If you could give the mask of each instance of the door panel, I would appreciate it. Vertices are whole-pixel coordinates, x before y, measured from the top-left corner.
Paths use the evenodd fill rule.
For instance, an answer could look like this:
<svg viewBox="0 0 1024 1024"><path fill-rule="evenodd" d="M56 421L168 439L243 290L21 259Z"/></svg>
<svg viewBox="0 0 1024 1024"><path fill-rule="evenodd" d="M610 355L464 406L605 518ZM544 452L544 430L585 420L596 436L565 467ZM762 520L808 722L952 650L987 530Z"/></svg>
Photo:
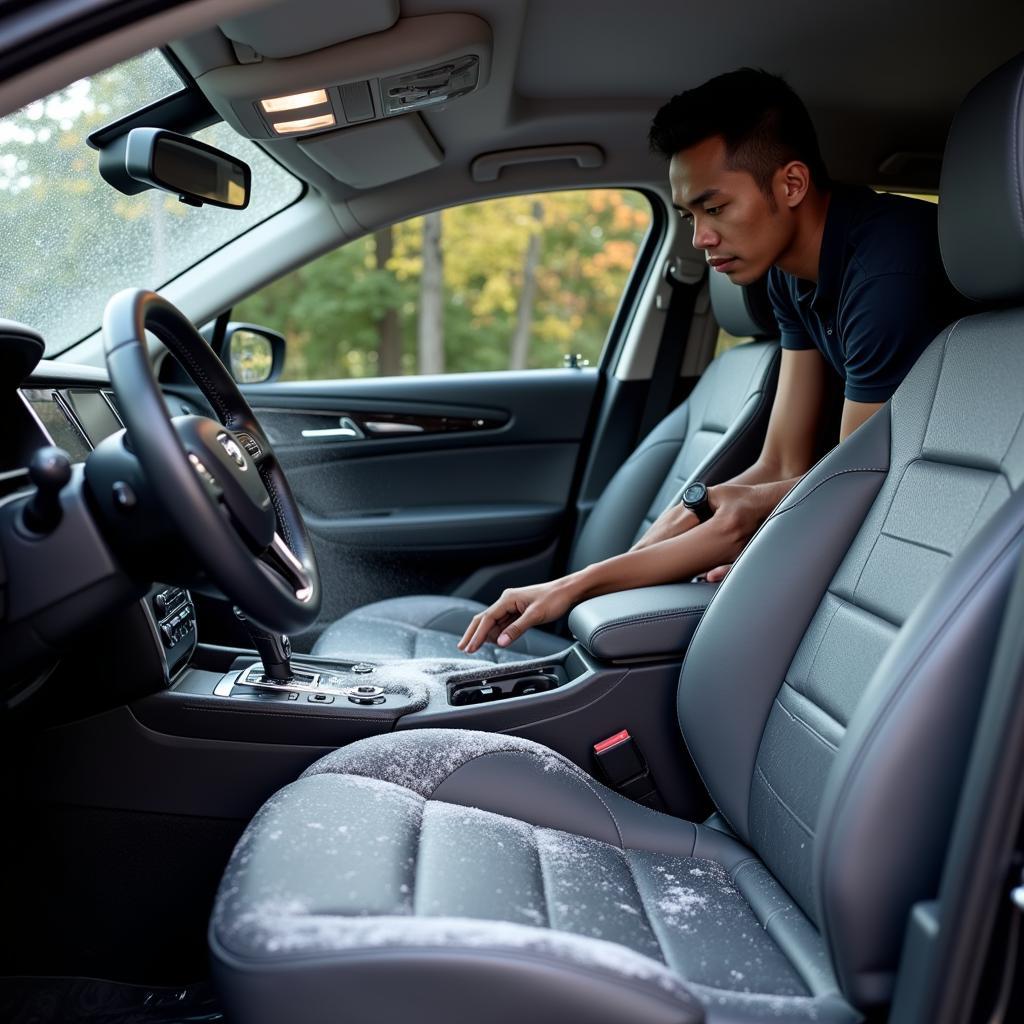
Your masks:
<svg viewBox="0 0 1024 1024"><path fill-rule="evenodd" d="M286 471L314 539L325 580L324 624L359 605L402 594L459 592L488 601L509 581L524 582L513 574L525 561L535 582L551 572L551 558L564 517L579 448L597 387L597 371L590 368L399 378L273 383L244 388ZM432 428L415 433L369 432L366 423L414 423ZM357 429L334 436L305 432L339 428L346 417Z"/></svg>

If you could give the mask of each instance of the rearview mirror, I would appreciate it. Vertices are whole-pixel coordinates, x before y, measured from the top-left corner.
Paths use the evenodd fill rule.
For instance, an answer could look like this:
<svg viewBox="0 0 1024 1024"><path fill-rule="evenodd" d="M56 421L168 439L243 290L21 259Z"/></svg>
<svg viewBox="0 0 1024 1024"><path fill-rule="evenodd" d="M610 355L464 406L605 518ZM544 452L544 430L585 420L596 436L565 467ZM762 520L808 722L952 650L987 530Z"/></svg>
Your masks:
<svg viewBox="0 0 1024 1024"><path fill-rule="evenodd" d="M124 149L124 171L134 181L178 195L182 202L196 206L206 204L233 209L244 209L250 199L251 169L243 162L215 148L183 135L157 128L134 128L128 134Z"/></svg>

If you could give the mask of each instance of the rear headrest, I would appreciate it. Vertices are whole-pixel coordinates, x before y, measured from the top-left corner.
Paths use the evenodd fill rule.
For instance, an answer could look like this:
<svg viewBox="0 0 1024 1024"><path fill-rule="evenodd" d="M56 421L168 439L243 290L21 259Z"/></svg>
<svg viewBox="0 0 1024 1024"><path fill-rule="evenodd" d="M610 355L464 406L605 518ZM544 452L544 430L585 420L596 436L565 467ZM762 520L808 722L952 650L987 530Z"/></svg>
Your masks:
<svg viewBox="0 0 1024 1024"><path fill-rule="evenodd" d="M778 337L778 329L767 290L767 279L763 278L751 285L743 286L733 284L726 275L712 270L709 277L710 298L716 321L725 331L736 337Z"/></svg>
<svg viewBox="0 0 1024 1024"><path fill-rule="evenodd" d="M941 254L949 280L965 296L975 301L1001 303L1024 299L1024 54L1019 55L983 79L968 95L952 122L941 173L938 224Z"/></svg>

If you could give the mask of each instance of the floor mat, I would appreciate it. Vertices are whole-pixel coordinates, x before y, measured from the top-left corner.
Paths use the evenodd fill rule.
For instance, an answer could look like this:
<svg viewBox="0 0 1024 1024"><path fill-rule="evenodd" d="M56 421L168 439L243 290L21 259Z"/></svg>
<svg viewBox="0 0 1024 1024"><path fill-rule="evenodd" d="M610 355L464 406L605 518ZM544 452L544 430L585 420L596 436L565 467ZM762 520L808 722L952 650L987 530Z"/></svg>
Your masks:
<svg viewBox="0 0 1024 1024"><path fill-rule="evenodd" d="M84 978L0 977L0 1020L12 1024L221 1024L224 1018L217 999L210 984L202 983L173 988L148 987Z"/></svg>

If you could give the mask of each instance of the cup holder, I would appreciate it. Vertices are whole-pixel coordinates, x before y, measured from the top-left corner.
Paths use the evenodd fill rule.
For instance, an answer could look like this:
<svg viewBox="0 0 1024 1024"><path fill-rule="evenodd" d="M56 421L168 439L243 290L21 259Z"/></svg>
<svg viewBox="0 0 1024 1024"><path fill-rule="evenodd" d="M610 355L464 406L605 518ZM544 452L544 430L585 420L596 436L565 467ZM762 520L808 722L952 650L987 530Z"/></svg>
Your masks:
<svg viewBox="0 0 1024 1024"><path fill-rule="evenodd" d="M555 667L545 668L516 675L506 675L493 678L462 681L451 684L449 691L449 704L456 706L462 706L486 703L516 697L528 696L552 690L563 683L562 673Z"/></svg>

